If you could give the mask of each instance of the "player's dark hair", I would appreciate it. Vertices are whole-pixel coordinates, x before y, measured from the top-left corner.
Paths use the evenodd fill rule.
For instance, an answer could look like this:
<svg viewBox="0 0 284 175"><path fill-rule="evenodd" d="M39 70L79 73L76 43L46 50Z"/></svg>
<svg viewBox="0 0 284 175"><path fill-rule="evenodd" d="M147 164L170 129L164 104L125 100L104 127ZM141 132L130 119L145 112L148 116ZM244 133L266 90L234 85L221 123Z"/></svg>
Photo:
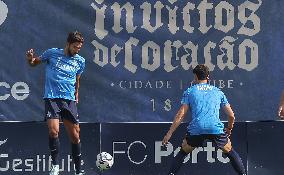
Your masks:
<svg viewBox="0 0 284 175"><path fill-rule="evenodd" d="M193 70L193 73L196 74L197 78L200 80L206 80L208 78L209 74L209 68L207 66L200 64L201 65L197 65Z"/></svg>
<svg viewBox="0 0 284 175"><path fill-rule="evenodd" d="M81 33L77 31L73 32L70 32L68 35L67 42L71 44L77 42L83 43L84 41L83 37Z"/></svg>

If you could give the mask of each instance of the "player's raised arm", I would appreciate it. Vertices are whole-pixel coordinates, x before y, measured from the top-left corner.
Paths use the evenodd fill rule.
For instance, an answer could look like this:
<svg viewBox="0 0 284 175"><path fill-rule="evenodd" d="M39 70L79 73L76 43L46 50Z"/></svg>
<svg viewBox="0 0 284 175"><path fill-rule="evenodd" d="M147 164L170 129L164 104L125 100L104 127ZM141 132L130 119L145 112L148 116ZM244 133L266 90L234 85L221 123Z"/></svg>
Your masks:
<svg viewBox="0 0 284 175"><path fill-rule="evenodd" d="M234 113L230 105L231 104L226 104L223 108L224 111L228 117L228 125L226 129L227 134L230 135L231 135L232 130L234 126L235 116L234 118Z"/></svg>
<svg viewBox="0 0 284 175"><path fill-rule="evenodd" d="M31 49L26 52L26 57L28 62L30 66L35 66L41 63L41 61L39 57L35 56L35 53L33 49Z"/></svg>

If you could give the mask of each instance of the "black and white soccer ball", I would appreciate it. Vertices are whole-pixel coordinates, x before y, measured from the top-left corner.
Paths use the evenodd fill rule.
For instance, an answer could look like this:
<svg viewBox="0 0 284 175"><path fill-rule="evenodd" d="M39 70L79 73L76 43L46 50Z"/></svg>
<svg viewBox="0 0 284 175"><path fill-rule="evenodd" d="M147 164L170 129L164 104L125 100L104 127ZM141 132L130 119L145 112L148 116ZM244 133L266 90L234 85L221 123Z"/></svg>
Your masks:
<svg viewBox="0 0 284 175"><path fill-rule="evenodd" d="M114 161L112 156L108 153L106 152L102 152L97 155L96 166L101 170L99 171L104 171L110 169L113 165Z"/></svg>

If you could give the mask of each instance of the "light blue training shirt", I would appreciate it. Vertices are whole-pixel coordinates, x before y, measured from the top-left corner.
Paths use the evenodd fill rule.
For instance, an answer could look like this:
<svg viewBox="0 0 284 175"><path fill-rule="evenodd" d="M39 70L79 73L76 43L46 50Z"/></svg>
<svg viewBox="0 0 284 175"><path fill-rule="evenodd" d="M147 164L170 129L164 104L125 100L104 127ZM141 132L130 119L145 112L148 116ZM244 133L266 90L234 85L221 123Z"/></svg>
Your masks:
<svg viewBox="0 0 284 175"><path fill-rule="evenodd" d="M46 63L45 72L45 85L44 98L60 98L75 101L75 88L76 76L81 74L85 67L85 59L77 54L71 57L65 55L63 49L56 48L52 48L47 50L39 57L43 63Z"/></svg>
<svg viewBox="0 0 284 175"><path fill-rule="evenodd" d="M224 133L223 128L224 130L224 124L220 121L219 114L220 107L229 104L227 99L223 92L218 88L213 86L206 83L199 83L201 84L196 84L187 89L184 93L180 104L185 104L190 106L190 108L192 115L192 119L188 127L188 131L190 135L211 134L220 134Z"/></svg>

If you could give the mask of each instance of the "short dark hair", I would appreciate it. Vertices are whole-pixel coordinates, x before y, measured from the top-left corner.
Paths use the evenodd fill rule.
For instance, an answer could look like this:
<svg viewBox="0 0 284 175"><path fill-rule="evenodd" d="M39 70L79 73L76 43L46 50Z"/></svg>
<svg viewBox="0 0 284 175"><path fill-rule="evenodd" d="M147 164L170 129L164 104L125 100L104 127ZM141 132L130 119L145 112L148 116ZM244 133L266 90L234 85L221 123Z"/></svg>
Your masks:
<svg viewBox="0 0 284 175"><path fill-rule="evenodd" d="M202 64L199 64L201 65L197 65L193 70L193 73L196 74L197 78L200 80L206 80L208 78L209 74L209 68L206 66Z"/></svg>
<svg viewBox="0 0 284 175"><path fill-rule="evenodd" d="M81 33L77 31L73 31L75 32L70 32L68 35L67 42L71 44L77 42L83 43L84 41L83 37Z"/></svg>

